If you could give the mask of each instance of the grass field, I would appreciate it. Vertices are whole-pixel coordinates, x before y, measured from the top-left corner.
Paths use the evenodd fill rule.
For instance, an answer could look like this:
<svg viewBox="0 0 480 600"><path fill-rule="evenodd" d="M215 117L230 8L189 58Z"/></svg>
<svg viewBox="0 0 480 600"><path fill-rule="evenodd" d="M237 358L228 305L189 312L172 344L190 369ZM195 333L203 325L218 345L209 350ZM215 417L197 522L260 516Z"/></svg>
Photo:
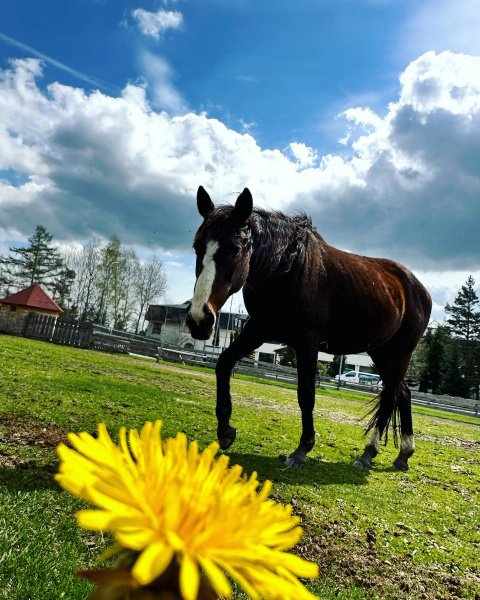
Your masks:
<svg viewBox="0 0 480 600"><path fill-rule="evenodd" d="M294 450L300 437L300 418L293 389L263 384L236 377L232 382L234 405L233 423L238 429L237 441L228 452L232 464L241 464L247 473L257 470L260 480L272 479L274 499L291 503L302 521L305 534L295 552L320 564L321 576L307 586L321 599L431 599L480 598L480 421L424 409L414 409L417 450L407 474L393 470L391 464L397 453L391 440L381 451L371 472L358 471L350 465L365 444L361 419L368 410L364 396L333 390L317 397L316 419L317 441L304 470L286 469L279 457ZM212 374L137 359L63 347L0 335L0 598L11 600L84 600L92 587L74 575L77 569L97 565L96 557L110 542L101 535L78 529L73 514L83 505L60 489L53 478L58 466L55 448L70 431L95 431L99 422L105 422L112 435L122 426L139 429L146 420L163 419L163 438L183 431L203 448L215 439L214 379Z"/></svg>

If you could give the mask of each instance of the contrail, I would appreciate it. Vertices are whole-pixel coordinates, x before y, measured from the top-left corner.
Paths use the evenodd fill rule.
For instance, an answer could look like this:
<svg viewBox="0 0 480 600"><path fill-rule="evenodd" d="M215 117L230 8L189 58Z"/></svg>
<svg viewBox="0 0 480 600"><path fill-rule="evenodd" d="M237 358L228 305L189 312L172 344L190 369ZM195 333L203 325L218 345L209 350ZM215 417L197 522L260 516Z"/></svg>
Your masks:
<svg viewBox="0 0 480 600"><path fill-rule="evenodd" d="M119 88L101 80L93 78L66 65L57 60L46 55L23 43L16 40L0 32L0 40L30 53L57 67L82 80L110 92L118 93Z"/></svg>

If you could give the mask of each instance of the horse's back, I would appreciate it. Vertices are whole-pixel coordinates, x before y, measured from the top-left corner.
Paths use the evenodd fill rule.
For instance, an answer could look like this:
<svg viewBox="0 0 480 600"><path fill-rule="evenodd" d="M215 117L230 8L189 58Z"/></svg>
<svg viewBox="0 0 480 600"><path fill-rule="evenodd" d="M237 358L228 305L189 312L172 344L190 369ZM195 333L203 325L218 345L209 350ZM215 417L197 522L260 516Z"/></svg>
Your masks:
<svg viewBox="0 0 480 600"><path fill-rule="evenodd" d="M326 272L326 286L328 297L328 317L326 327L326 338L330 342L329 346L344 352L336 346L347 347L349 351L362 351L381 346L401 330L410 330L412 338L418 340L427 325L431 309L431 299L428 292L411 271L401 264L389 259L373 258L344 252L325 245L327 249L324 261Z"/></svg>

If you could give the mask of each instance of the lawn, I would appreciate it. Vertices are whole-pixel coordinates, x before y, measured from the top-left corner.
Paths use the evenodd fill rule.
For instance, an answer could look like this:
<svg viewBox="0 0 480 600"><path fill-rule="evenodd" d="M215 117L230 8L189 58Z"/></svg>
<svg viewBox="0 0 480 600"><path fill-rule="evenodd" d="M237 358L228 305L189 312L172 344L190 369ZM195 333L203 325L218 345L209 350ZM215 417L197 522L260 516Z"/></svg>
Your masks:
<svg viewBox="0 0 480 600"><path fill-rule="evenodd" d="M278 501L291 503L302 520L304 535L295 552L320 564L321 577L307 585L320 599L431 599L480 598L480 421L424 409L414 409L417 450L408 473L393 471L391 464L397 453L391 440L381 451L371 472L361 472L350 466L365 444L361 419L368 410L364 397L346 391L319 390L316 412L317 441L304 470L287 469L279 458L295 449L300 435L300 418L294 390L236 377L232 382L234 409L232 422L238 429L237 441L228 452L232 464L241 464L247 473L257 472L260 480L274 481L273 496ZM138 359L69 348L0 335L0 573L0 598L11 600L84 600L92 586L75 576L76 569L97 566L96 557L110 542L101 535L78 529L73 514L84 505L60 489L53 477L58 467L55 449L69 431L95 431L99 422L105 422L113 437L121 426L140 428L146 420L163 419L163 438L183 431L203 448L215 439L214 382L213 374Z"/></svg>

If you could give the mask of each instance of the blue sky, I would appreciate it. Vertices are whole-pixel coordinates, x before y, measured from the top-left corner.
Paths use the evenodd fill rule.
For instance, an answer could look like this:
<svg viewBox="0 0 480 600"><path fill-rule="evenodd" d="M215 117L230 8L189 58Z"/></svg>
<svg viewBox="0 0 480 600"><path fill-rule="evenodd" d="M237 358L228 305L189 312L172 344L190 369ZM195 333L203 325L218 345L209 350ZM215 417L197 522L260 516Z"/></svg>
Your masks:
<svg viewBox="0 0 480 600"><path fill-rule="evenodd" d="M411 267L433 292L437 319L470 272L480 281L479 203L480 15L475 1L414 0L239 0L233 3L217 0L78 0L74 2L20 0L2 5L0 33L0 253L11 244L25 241L38 223L45 225L60 244L81 243L95 236L106 239L115 233L145 256L153 250L162 256L169 276L171 301L184 301L194 286L191 238L200 221L194 205L195 189L202 183L217 202L225 202L248 185L257 204L290 212L302 209L311 214L321 234L334 245L360 253L391 257Z"/></svg>
<svg viewBox="0 0 480 600"><path fill-rule="evenodd" d="M148 81L152 86L147 95L155 109L166 108L154 94L155 74L145 68L145 54L150 53L167 61L171 71L170 83L179 91L185 107L198 113L204 111L236 130L242 131L245 124L256 124L250 127L261 147L281 148L300 138L308 145L331 152L342 126L336 126L334 117L346 107L367 99L371 108L382 111L398 91L398 74L406 65L395 55L399 21L408 19L413 2L301 1L246 1L233 3L216 1L137 2L81 0L73 3L22 1L3 7L1 32L16 41L18 45L0 39L3 64L12 56L31 57L32 53L25 45L85 76L84 80L49 63L42 84L57 80L65 84L92 90L99 84L106 93L119 95L127 82ZM182 24L177 28L169 28L157 38L142 34L131 12L140 7L155 14L159 10L182 14Z"/></svg>

